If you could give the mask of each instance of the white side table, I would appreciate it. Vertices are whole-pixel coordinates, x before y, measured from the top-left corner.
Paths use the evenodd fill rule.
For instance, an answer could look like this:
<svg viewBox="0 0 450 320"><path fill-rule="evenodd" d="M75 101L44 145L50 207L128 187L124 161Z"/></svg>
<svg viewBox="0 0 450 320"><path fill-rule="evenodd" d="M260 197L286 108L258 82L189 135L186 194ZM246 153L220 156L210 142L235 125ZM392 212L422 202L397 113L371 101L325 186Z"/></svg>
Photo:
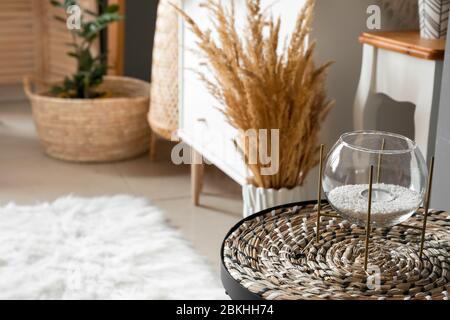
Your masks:
<svg viewBox="0 0 450 320"><path fill-rule="evenodd" d="M445 40L425 40L420 38L419 31L405 31L401 32L379 32L363 33L359 39L363 46L363 60L360 80L354 103L354 126L356 130L376 129L377 114L379 105L376 95L382 93L399 102L410 102L416 106L414 119L415 131L415 139L425 158L429 159L434 152L442 73L445 50Z"/></svg>

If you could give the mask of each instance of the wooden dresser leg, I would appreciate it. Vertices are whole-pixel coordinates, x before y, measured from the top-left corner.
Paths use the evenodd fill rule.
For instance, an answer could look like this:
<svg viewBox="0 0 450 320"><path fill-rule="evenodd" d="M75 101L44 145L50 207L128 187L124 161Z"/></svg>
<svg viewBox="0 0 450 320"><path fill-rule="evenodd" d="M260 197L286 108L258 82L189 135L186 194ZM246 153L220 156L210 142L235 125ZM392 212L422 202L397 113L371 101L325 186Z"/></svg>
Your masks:
<svg viewBox="0 0 450 320"><path fill-rule="evenodd" d="M201 155L192 148L192 153L191 176L191 185L192 199L195 206L199 205L200 194L202 190L203 184L204 166Z"/></svg>

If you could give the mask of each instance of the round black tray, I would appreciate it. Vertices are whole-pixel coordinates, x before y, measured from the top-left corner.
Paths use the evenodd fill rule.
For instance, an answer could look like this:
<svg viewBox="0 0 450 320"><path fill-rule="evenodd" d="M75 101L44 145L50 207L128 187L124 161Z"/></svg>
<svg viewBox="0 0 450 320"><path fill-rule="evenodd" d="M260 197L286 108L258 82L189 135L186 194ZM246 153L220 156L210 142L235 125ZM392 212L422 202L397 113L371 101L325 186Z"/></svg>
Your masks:
<svg viewBox="0 0 450 320"><path fill-rule="evenodd" d="M352 224L344 220L337 223L336 213L325 200L322 208L325 219L321 225L320 242L315 242L316 200L287 204L267 209L252 215L238 222L225 236L221 249L221 279L227 293L233 300L296 299L304 300L319 299L396 299L409 299L446 300L450 299L450 217L447 212L431 210L428 215L428 224L423 259L417 255L421 232L419 226L423 225L423 214L420 210L408 220L407 225L403 224L387 228L373 228L371 238L371 249L373 266L381 270L380 281L375 289L367 282L374 277L363 268L361 251L365 241L365 228ZM288 250L295 255L286 259L286 249L280 255L268 248L259 253L252 247L253 240L260 241L260 245L286 240L285 245L294 242L293 250L301 249L298 253ZM307 232L304 241L299 242L293 232ZM293 278L284 278L285 272L283 265L287 260L287 274ZM292 263L300 262L299 268L292 268ZM329 263L322 262L329 259L328 254L333 254ZM264 235L264 241L258 237L262 231ZM245 238L240 238L240 232L244 231ZM277 283L283 283L282 289L278 287ZM267 222L269 232L264 227ZM300 242L305 243L299 248ZM260 273L258 263L262 268ZM301 279L297 286L297 279Z"/></svg>

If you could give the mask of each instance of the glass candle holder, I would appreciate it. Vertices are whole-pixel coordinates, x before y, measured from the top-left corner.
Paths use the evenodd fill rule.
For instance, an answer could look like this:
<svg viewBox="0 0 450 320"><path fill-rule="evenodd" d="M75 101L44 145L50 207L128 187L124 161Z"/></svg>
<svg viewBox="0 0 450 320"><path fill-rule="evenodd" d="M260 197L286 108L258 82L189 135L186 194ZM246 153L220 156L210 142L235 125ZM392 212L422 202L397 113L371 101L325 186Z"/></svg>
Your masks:
<svg viewBox="0 0 450 320"><path fill-rule="evenodd" d="M343 134L327 155L325 162L322 184L324 192L331 206L341 214L346 220L364 227L367 221L370 165L374 167L373 172L371 215L371 224L376 227L389 227L404 222L419 208L423 201L426 187L427 167L423 156L415 142L401 135L377 131L357 131Z"/></svg>

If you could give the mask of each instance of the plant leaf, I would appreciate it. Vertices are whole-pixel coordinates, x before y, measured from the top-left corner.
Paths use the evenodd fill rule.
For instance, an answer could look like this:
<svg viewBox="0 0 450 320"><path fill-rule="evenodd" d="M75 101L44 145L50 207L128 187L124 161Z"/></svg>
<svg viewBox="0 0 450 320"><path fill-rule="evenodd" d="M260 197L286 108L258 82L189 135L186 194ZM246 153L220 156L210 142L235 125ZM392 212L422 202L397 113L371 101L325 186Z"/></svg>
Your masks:
<svg viewBox="0 0 450 320"><path fill-rule="evenodd" d="M92 90L97 86L102 83L104 75L107 73L108 67L106 61L106 53L102 53L95 57L93 57L91 50L92 43L99 37L101 31L107 28L109 24L124 18L119 13L120 7L117 5L105 5L103 1L97 0L98 7L100 12L98 13L92 10L81 8L82 12L93 17L85 21L81 21L81 30L71 30L71 33L74 38L73 42L65 44L71 47L67 55L76 59L78 67L76 73L70 76L65 78L62 84L53 88L55 93L65 97L76 98L82 98L97 97L99 93ZM49 0L52 5L56 7L66 9L70 6L77 5L79 1L75 0ZM66 24L66 16L62 13L53 17L57 20Z"/></svg>
<svg viewBox="0 0 450 320"><path fill-rule="evenodd" d="M106 8L105 12L110 13L114 13L119 12L120 7L119 6L118 4L111 4L113 5L108 5Z"/></svg>
<svg viewBox="0 0 450 320"><path fill-rule="evenodd" d="M62 3L56 0L50 0L50 4L56 7L58 7L63 8L64 6Z"/></svg>
<svg viewBox="0 0 450 320"><path fill-rule="evenodd" d="M64 6L67 8L74 5L77 5L77 1L75 0L65 0L64 2Z"/></svg>
<svg viewBox="0 0 450 320"><path fill-rule="evenodd" d="M67 55L71 57L78 58L78 54L75 52L68 52Z"/></svg>
<svg viewBox="0 0 450 320"><path fill-rule="evenodd" d="M59 15L54 15L54 19L65 24L67 23L67 19Z"/></svg>

